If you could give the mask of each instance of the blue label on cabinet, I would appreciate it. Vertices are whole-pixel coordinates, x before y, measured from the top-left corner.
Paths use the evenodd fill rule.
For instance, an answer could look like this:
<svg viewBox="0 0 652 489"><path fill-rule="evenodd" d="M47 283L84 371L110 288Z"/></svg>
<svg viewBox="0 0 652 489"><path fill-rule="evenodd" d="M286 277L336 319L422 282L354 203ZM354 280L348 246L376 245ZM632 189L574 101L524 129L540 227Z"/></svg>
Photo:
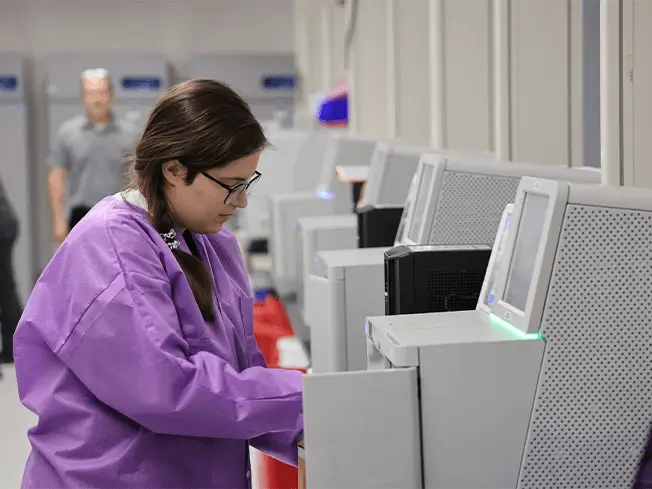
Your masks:
<svg viewBox="0 0 652 489"><path fill-rule="evenodd" d="M163 84L161 79L157 77L126 77L121 80L121 85L123 90L128 91L151 91L149 92L158 91L161 89Z"/></svg>
<svg viewBox="0 0 652 489"><path fill-rule="evenodd" d="M264 89L269 90L293 90L296 85L296 77L292 75L275 75L264 77L262 81Z"/></svg>
<svg viewBox="0 0 652 489"><path fill-rule="evenodd" d="M17 90L18 86L18 77L11 75L0 75L0 91L5 92L13 92Z"/></svg>

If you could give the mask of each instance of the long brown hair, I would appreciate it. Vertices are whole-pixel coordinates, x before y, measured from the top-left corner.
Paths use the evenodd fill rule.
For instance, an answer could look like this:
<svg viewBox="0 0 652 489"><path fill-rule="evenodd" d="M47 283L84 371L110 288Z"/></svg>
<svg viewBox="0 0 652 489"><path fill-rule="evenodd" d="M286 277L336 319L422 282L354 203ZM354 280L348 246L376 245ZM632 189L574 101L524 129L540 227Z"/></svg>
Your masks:
<svg viewBox="0 0 652 489"><path fill-rule="evenodd" d="M151 223L159 233L166 233L173 229L174 224L164 192L163 164L168 161L179 160L187 169L186 183L191 184L199 172L218 167L224 167L234 161L260 151L268 145L263 129L252 113L247 103L233 90L225 84L212 80L192 80L174 86L161 98L153 109L133 155L131 188L136 188L141 191L147 201ZM200 259L177 248L173 252L186 276L202 315L206 320L213 321L215 316L212 303L213 281L209 271Z"/></svg>

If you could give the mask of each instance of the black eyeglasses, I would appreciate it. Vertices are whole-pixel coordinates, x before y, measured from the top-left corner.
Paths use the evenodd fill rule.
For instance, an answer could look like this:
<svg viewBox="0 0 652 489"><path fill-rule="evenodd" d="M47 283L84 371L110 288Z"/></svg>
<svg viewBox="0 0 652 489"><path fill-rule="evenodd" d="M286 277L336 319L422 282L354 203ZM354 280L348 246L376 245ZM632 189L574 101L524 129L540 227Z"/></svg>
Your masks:
<svg viewBox="0 0 652 489"><path fill-rule="evenodd" d="M238 201L243 192L248 192L251 187L258 181L259 181L262 175L260 172L256 171L249 181L230 186L221 182L206 172L201 172L205 177L214 182L223 188L228 191L224 201L224 205L230 205Z"/></svg>

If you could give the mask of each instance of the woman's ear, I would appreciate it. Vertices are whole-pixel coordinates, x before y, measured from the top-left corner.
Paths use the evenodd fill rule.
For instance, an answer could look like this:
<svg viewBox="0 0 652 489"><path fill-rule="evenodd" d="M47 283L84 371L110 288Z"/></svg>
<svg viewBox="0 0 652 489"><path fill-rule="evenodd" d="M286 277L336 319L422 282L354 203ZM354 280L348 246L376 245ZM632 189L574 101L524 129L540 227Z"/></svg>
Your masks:
<svg viewBox="0 0 652 489"><path fill-rule="evenodd" d="M185 166L181 164L178 160L172 160L164 163L162 169L164 177L169 184L173 186L182 184L185 180L187 174L187 170Z"/></svg>

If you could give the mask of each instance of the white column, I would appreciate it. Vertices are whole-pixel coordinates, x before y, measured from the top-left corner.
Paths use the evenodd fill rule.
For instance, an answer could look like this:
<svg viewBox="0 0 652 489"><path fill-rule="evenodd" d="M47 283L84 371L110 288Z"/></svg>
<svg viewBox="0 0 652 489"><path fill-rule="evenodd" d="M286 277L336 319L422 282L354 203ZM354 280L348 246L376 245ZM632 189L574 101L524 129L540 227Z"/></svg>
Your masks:
<svg viewBox="0 0 652 489"><path fill-rule="evenodd" d="M297 111L295 119L295 126L306 128L315 128L316 124L312 109L311 98L314 93L322 90L323 82L322 76L323 66L323 57L321 29L321 3L317 0L295 0L295 50L296 60L299 77L299 93L297 103Z"/></svg>
<svg viewBox="0 0 652 489"><path fill-rule="evenodd" d="M652 153L652 77L652 2L639 0L622 0L622 6L620 24L622 28L621 37L622 42L620 83L621 91L621 155L621 176L623 185L652 189L652 165L649 158Z"/></svg>
<svg viewBox="0 0 652 489"><path fill-rule="evenodd" d="M492 51L492 0L429 0L429 66L430 90L430 144L435 147L465 150L492 150L494 145L493 129L494 125Z"/></svg>
<svg viewBox="0 0 652 489"><path fill-rule="evenodd" d="M322 43L322 90L329 90L340 80L345 76L344 61L344 42L346 26L345 23L345 8L340 4L333 1L331 2L322 2L320 12Z"/></svg>
<svg viewBox="0 0 652 489"><path fill-rule="evenodd" d="M574 0L496 0L495 15L496 83L497 109L495 141L501 157L509 156L510 159L535 163L570 166L574 164L582 164L583 143L582 128L582 97L581 5ZM509 93L508 100L504 98L505 93Z"/></svg>
<svg viewBox="0 0 652 489"><path fill-rule="evenodd" d="M349 108L350 128L353 133L364 136L382 138L386 138L390 135L389 90L387 62L387 42L388 34L387 11L391 0L358 0L349 2L347 11L350 15L354 4L357 3L357 12L354 37L350 52L349 66L347 68L347 76L350 85ZM349 21L352 16L348 15Z"/></svg>
<svg viewBox="0 0 652 489"><path fill-rule="evenodd" d="M622 78L621 63L622 54L621 45L621 0L601 0L601 22L600 47L601 51L600 68L601 102L600 106L601 114L601 155L602 183L619 186L623 184L621 173L622 165L622 143L621 132L622 128L621 91Z"/></svg>
<svg viewBox="0 0 652 489"><path fill-rule="evenodd" d="M389 135L399 140L425 145L429 143L431 134L430 121L429 39L429 0L390 0L387 9L387 23L388 29L387 46L388 52L387 63L389 87Z"/></svg>

